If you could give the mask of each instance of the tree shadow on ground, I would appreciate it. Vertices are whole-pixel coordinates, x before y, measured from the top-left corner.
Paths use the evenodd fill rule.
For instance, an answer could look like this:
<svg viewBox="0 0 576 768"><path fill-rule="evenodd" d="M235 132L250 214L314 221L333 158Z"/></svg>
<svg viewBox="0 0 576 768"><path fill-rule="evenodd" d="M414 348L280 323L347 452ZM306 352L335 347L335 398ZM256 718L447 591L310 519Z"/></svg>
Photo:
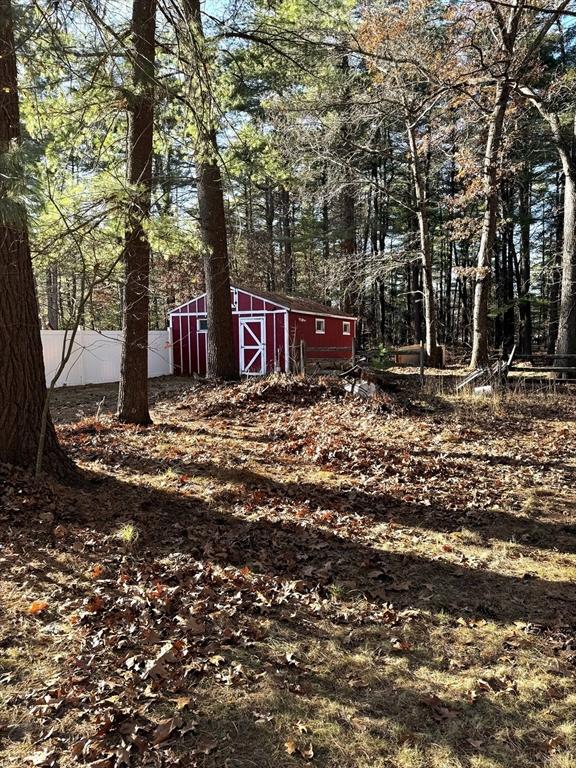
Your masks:
<svg viewBox="0 0 576 768"><path fill-rule="evenodd" d="M446 533L456 532L463 529L477 533L486 540L497 539L506 542L516 542L527 546L567 553L576 553L576 527L567 522L555 522L527 517L500 509L496 511L479 508L453 509L442 505L442 501L428 505L404 501L404 493L393 494L376 491L372 493L355 488L353 482L347 481L347 487L337 488L308 482L280 481L243 466L233 467L219 465L206 460L197 463L192 458L181 457L165 460L123 450L121 462L123 467L138 473L163 474L169 469L185 477L211 478L224 486L223 497L217 493L213 497L215 501L229 502L235 492L240 502L244 494L251 491L261 491L268 495L267 504L289 502L305 505L312 511L321 510L361 516L367 523L392 523L396 525ZM422 452L418 455L424 460L431 454L445 460L439 471L444 472L450 467L450 461L459 458L462 454L447 455ZM93 446L93 458L114 465L117 460ZM452 472L469 476L468 466L463 467L455 463ZM230 491L229 484L242 486L240 490ZM568 467L569 473L574 471L572 467Z"/></svg>
<svg viewBox="0 0 576 768"><path fill-rule="evenodd" d="M402 604L406 603L405 589L393 586L410 581L410 604L457 616L470 613L501 622L523 621L549 625L572 624L576 615L576 597L571 583L537 578L530 574L517 577L437 559L430 560L419 555L386 551L386 537L372 542L341 537L327 528L291 519L270 520L263 516L253 520L220 511L216 504L181 493L149 489L144 500L142 486L107 479L100 483L97 495L114 499L114 506L108 515L103 508L92 524L107 534L118 528L118 501L124 512L141 530L141 545L153 557L172 550L175 544L196 557L208 557L216 562L251 566L256 570L287 578L304 579L312 582L345 584L352 591L378 595ZM273 487L281 497L308 499L314 494L323 495L323 507L329 504L330 496L323 487L308 484L265 482L258 474L241 469L237 473L217 466L208 470L222 482L240 477L253 487ZM403 517L422 527L432 526L434 522L429 508L418 505L405 505L395 514L396 520ZM574 541L574 536L562 538L557 526L537 524L529 529L540 539ZM245 502L245 491L226 491L226 505L233 511L235 502ZM512 533L517 522L515 516L504 516L501 530ZM365 507L375 500L366 498ZM494 535L491 523L489 534Z"/></svg>
<svg viewBox="0 0 576 768"><path fill-rule="evenodd" d="M306 603L292 605L289 600L264 613L254 602L246 608L248 617L267 618L272 645L264 640L240 648L230 643L222 651L228 664L242 664L248 681L244 689L227 691L225 685L204 683L191 687L202 713L198 730L181 738L175 748L186 762L201 738L213 736L219 747L201 759L200 766L289 766L301 764L301 757L286 755L283 743L290 734L275 722L280 716L294 723L317 719L319 701L329 734L309 737L316 742L316 765L354 767L355 755L370 755L375 766L387 737L427 750L443 744L464 762L474 753L513 765L520 754L537 754L536 726L547 703L524 702L520 707L489 695L471 704L445 687L428 689L440 662L423 640L420 650L409 657L409 670L394 669L386 665L391 630L375 621L371 640L343 616L328 624ZM197 572L197 562L243 568L288 582L299 581L302 594L316 589L329 606L335 593L367 599L375 611L390 604L444 616L454 628L462 618L487 619L506 626L517 621L558 628L574 621L576 602L572 583L538 579L524 579L419 555L385 551L386 540L362 541L341 537L336 532L297 519L246 519L233 511L246 500L245 486L270 489L277 495L303 499L324 493L324 505L331 503L325 489L312 485L273 483L253 472L209 466L206 471L222 483L241 477L245 487L230 492L225 511L189 493L149 488L116 479L99 477L77 492L78 503L53 523L88 529L89 536L84 553L87 570L104 556L123 521L132 521L141 535L127 555L117 542L118 562L136 563L152 577L159 562L177 554L179 567L166 587L185 585ZM303 659L296 670L282 658L281 641L307 649L312 641L319 643L326 660L320 670ZM376 663L351 669L350 634L354 626L360 634L356 647L371 654ZM23 539L38 559L46 558L47 572L56 570L63 564L38 546L40 530ZM124 676L131 643L129 633L119 648L106 650ZM350 758L335 749L329 726L360 750ZM485 737L492 731L521 730L526 734L510 741ZM406 505L406 513L425 527L422 507ZM253 709L274 713L271 722L257 723ZM120 585L111 587L111 602L126 600ZM45 545L68 546L48 536ZM154 640L158 644L171 639L169 633Z"/></svg>

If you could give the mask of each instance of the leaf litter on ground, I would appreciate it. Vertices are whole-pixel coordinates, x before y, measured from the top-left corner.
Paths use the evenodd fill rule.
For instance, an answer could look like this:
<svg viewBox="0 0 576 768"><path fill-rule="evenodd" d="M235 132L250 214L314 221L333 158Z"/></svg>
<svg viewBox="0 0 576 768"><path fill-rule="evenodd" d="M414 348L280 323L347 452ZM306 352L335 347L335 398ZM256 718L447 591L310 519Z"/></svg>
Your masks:
<svg viewBox="0 0 576 768"><path fill-rule="evenodd" d="M290 759L325 765L355 765L354 751L347 764L320 722L299 730L305 701L326 708L337 690L353 703L337 729L344 746L349 721L367 748L363 716L398 718L398 751L405 737L427 750L426 732L447 728L454 753L464 760L469 747L528 761L571 746L545 719L519 749L470 734L464 726L481 701L516 700L510 723L527 720L530 672L522 668L521 653L547 660L554 669L541 684L562 702L570 693L569 672L576 660L573 598L562 585L574 568L570 484L574 478L574 447L556 453L563 420L542 422L529 406L504 418L458 410L449 402L432 416L413 411L392 394L385 408L346 396L337 380L275 379L212 388L202 384L184 387L176 399L158 403L152 429L129 428L104 417L92 426L87 418L61 426L61 436L90 479L74 489L46 480L38 485L17 469L2 470L3 578L14 596L2 631L4 647L29 647L35 666L17 662L7 701L12 710L37 713L24 731L14 724L8 744L18 762L21 747L30 759L107 766L238 764L245 747L236 727L211 730L208 701L247 700L246 729L259 728L271 765ZM527 489L551 491L544 512L527 507ZM418 715L395 713L395 702L405 698ZM380 690L383 662L394 680ZM420 666L420 680L416 683L405 664ZM274 700L279 695L292 703L286 710ZM374 758L382 745L372 735ZM563 403L573 419L574 400Z"/></svg>

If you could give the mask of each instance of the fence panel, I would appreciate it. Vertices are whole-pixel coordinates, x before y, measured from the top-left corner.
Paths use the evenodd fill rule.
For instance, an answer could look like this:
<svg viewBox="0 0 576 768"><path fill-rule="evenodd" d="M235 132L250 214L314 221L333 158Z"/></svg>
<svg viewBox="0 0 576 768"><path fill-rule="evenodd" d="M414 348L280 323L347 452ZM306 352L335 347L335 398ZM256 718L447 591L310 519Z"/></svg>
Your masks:
<svg viewBox="0 0 576 768"><path fill-rule="evenodd" d="M56 385L57 387L114 382L119 380L120 374L122 339L122 331L114 330L95 331L89 330L78 330L70 358ZM170 343L168 331L150 331L148 345L149 378L171 374ZM66 335L64 331L41 330L47 384L49 384L60 362Z"/></svg>

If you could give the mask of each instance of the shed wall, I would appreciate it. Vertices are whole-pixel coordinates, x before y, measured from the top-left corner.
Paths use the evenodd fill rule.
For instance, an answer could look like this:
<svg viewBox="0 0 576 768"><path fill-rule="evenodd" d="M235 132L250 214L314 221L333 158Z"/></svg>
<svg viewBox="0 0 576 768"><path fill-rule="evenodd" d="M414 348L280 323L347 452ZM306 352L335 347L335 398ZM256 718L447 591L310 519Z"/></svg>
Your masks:
<svg viewBox="0 0 576 768"><path fill-rule="evenodd" d="M347 360L352 358L356 321L338 317L332 317L320 314L312 315L294 312L290 312L290 336L291 346L298 348L301 340L305 342L306 358L310 360ZM315 325L316 318L324 318L325 328L325 333L317 333ZM350 335L345 335L343 331L345 321L350 323Z"/></svg>

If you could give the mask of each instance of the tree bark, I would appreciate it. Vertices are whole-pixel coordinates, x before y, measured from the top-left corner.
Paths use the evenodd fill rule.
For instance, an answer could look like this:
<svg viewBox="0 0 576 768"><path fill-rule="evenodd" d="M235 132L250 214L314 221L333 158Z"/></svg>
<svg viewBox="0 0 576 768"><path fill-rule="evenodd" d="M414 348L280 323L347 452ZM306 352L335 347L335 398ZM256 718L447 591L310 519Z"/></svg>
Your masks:
<svg viewBox="0 0 576 768"><path fill-rule="evenodd" d="M556 345L557 365L562 366L570 366L573 362L569 356L576 355L576 175L571 172L565 174L562 264L562 277L560 291L560 302L558 318L558 329ZM567 358L561 358L564 354Z"/></svg>
<svg viewBox="0 0 576 768"><path fill-rule="evenodd" d="M51 330L58 330L59 324L59 302L58 279L58 266L54 261L48 265L46 272L46 297L47 311L46 315L48 325Z"/></svg>
<svg viewBox="0 0 576 768"><path fill-rule="evenodd" d="M563 243L563 208L564 204L563 193L564 180L562 174L556 173L555 215L554 240L555 251L554 261L550 270L548 301L549 305L547 337L547 354L554 354L556 346L558 331L558 322L561 276L562 253Z"/></svg>
<svg viewBox="0 0 576 768"><path fill-rule="evenodd" d="M503 283L501 265L504 255L501 250L505 245L505 238L500 238L496 235L493 256L493 267L495 290L496 313L492 324L494 346L499 349L502 344L503 334L502 309L504 304L503 297Z"/></svg>
<svg viewBox="0 0 576 768"><path fill-rule="evenodd" d="M432 255L429 226L426 181L418 152L414 123L407 121L406 127L410 152L410 164L414 186L421 259L422 275L421 279L424 304L425 347L429 366L436 366L439 362L439 350L437 336L437 323L432 270Z"/></svg>
<svg viewBox="0 0 576 768"><path fill-rule="evenodd" d="M530 301L531 274L530 251L531 198L531 187L530 183L531 169L528 163L526 163L519 188L519 213L520 235L520 256L518 266L518 290L520 329L519 334L520 350L522 354L532 356L532 309Z"/></svg>
<svg viewBox="0 0 576 768"><path fill-rule="evenodd" d="M281 210L284 250L284 288L287 294L293 293L295 288L295 274L292 241L292 237L290 217L290 192L283 187L281 190Z"/></svg>
<svg viewBox="0 0 576 768"><path fill-rule="evenodd" d="M571 363L571 356L576 354L576 111L572 116L572 124L570 134L565 136L558 113L549 110L541 97L529 88L521 87L520 90L539 111L548 124L561 162L564 176L564 195L561 270L562 271L556 345L555 350L556 354L555 365L559 367L569 367Z"/></svg>
<svg viewBox="0 0 576 768"><path fill-rule="evenodd" d="M218 159L217 134L212 115L213 111L211 103L198 105L197 122L199 147L196 159L197 185L200 225L205 251L203 262L206 282L208 365L207 375L212 378L234 380L239 378L238 359L234 347L230 279L230 264L228 251L223 182ZM204 34L201 17L200 0L183 0L186 19L193 37L192 46L196 69L195 74L196 78L209 77L209 65L204 59ZM210 83L204 82L204 88L208 94L208 102L212 99Z"/></svg>
<svg viewBox="0 0 576 768"><path fill-rule="evenodd" d="M323 193L322 208L322 236L323 250L324 270L327 270L330 262L331 253L330 242L330 228L329 205L326 191Z"/></svg>
<svg viewBox="0 0 576 768"><path fill-rule="evenodd" d="M500 250L501 254L500 271L498 313L501 323L500 328L501 334L496 344L497 348L502 346L504 354L508 355L514 345L515 333L514 283L515 267L518 261L516 252L514 232L515 226L514 220L515 214L513 185L505 181L501 186L502 207L504 220L502 224Z"/></svg>
<svg viewBox="0 0 576 768"><path fill-rule="evenodd" d="M510 93L510 86L506 83L497 83L494 104L489 125L484 157L483 172L485 207L477 264L474 298L473 319L473 341L470 367L475 368L486 364L488 360L488 304L490 284L490 270L494 249L496 235L498 204L498 159L502 136L503 124Z"/></svg>
<svg viewBox="0 0 576 768"><path fill-rule="evenodd" d="M559 118L556 113L546 111L542 102L532 99L551 129L553 139L558 151L564 175L564 194L561 271L560 299L558 313L558 321L555 365L568 368L571 364L571 356L576 354L576 159L575 155L576 125L576 112L572 118L572 130L568 140L564 137Z"/></svg>
<svg viewBox="0 0 576 768"><path fill-rule="evenodd" d="M505 228L502 253L503 257L503 291L504 311L502 321L503 343L503 347L505 354L509 354L514 346L515 336L514 281L514 265L517 260L515 248L514 235L514 225L511 221Z"/></svg>
<svg viewBox="0 0 576 768"><path fill-rule="evenodd" d="M206 286L208 332L208 377L234 380L239 377L238 364L234 349L232 327L232 311L230 287L230 275L222 179L218 163L214 160L197 162L198 178L198 196L201 230L205 246L204 267ZM216 153L216 135L214 131L209 142Z"/></svg>
<svg viewBox="0 0 576 768"><path fill-rule="evenodd" d="M156 0L133 0L132 21L132 33L134 52L133 92L130 96L127 179L133 191L134 197L129 206L124 255L125 273L123 320L124 336L118 406L118 419L123 422L138 424L151 424L148 403L148 348L150 247L144 225L150 215L152 180L154 116L155 21L156 13Z"/></svg>
<svg viewBox="0 0 576 768"><path fill-rule="evenodd" d="M11 217L3 216L0 225L0 273L2 277L2 299L0 303L0 440L0 462L16 465L31 469L35 466L43 418L43 411L47 397L38 305L35 289L28 237L26 212L21 205L13 205ZM20 142L19 99L11 1L0 0L0 163L4 169L15 166L13 153ZM43 463L45 470L64 479L74 473L74 466L59 445L49 413L45 423ZM0 184L0 202L11 202L13 179L4 176Z"/></svg>
<svg viewBox="0 0 576 768"><path fill-rule="evenodd" d="M346 268L342 270L342 281L341 288L344 310L357 315L359 307L359 292L354 285L357 258L356 257L357 244L356 195L355 191L352 164L352 152L353 140L351 124L350 103L350 86L348 80L350 65L348 55L344 54L338 66L343 74L343 87L341 97L342 108L340 134L338 151L343 159L344 169L339 198L339 214L341 233L340 251ZM357 337L358 341L362 323L358 322L356 326Z"/></svg>
<svg viewBox="0 0 576 768"><path fill-rule="evenodd" d="M274 197L274 191L271 182L265 187L265 209L266 231L268 257L267 272L267 288L271 291L276 291L276 275L275 254L274 231L274 220L275 216Z"/></svg>

